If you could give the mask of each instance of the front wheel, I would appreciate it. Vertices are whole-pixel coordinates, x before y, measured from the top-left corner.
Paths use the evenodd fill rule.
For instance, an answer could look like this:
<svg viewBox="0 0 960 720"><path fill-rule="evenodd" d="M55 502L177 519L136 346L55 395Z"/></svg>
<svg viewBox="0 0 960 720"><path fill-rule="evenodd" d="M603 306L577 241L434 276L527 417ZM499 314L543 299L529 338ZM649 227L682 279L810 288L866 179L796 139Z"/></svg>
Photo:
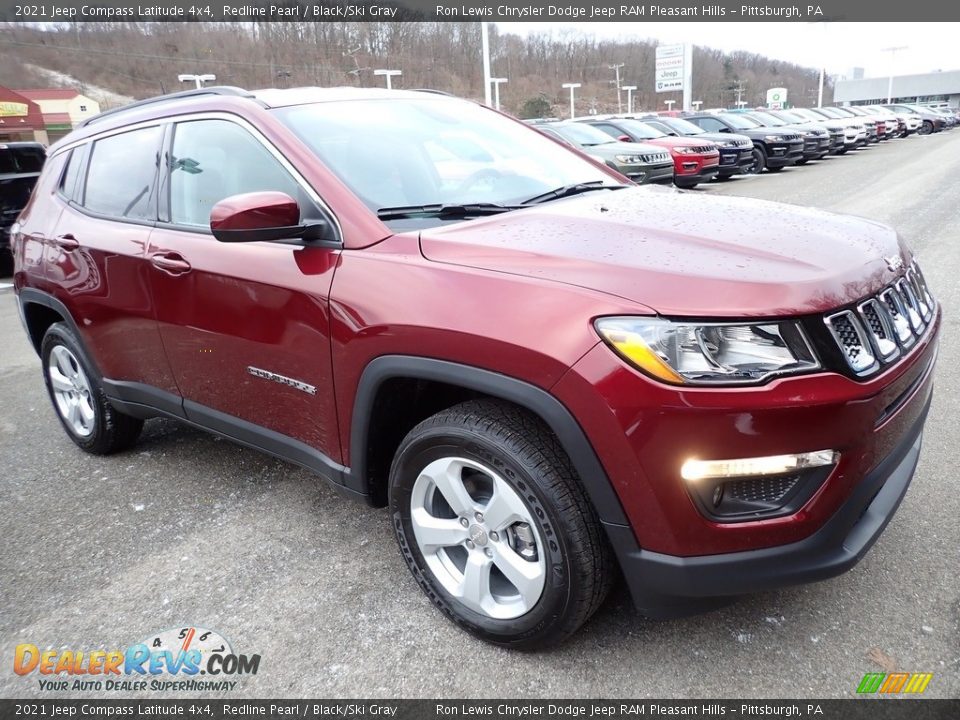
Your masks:
<svg viewBox="0 0 960 720"><path fill-rule="evenodd" d="M762 149L755 146L752 152L752 163L744 169L744 174L751 175L761 174L766 164L766 155Z"/></svg>
<svg viewBox="0 0 960 720"><path fill-rule="evenodd" d="M923 121L923 123L919 129L917 134L924 135L928 135L933 133L934 129L933 123L930 121Z"/></svg>
<svg viewBox="0 0 960 720"><path fill-rule="evenodd" d="M411 572L429 599L457 625L485 641L520 649L534 649L558 643L576 631L599 607L609 591L613 572L611 555L599 522L571 464L552 432L537 418L516 407L496 400L468 401L430 417L411 430L398 449L390 472L390 506L396 540Z"/></svg>

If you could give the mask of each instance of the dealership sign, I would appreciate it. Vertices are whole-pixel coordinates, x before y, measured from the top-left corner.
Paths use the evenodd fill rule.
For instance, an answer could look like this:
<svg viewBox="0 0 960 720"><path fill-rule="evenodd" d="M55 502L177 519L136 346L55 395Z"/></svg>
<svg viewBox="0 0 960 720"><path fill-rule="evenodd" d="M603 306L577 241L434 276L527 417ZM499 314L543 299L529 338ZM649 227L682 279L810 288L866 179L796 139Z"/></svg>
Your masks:
<svg viewBox="0 0 960 720"><path fill-rule="evenodd" d="M683 44L661 46L656 47L655 76L655 92L671 92L684 90L685 66L685 48Z"/></svg>
<svg viewBox="0 0 960 720"><path fill-rule="evenodd" d="M27 116L29 112L29 108L27 104L15 102L2 101L0 104L0 117L23 117Z"/></svg>
<svg viewBox="0 0 960 720"><path fill-rule="evenodd" d="M772 88L767 91L767 107L771 109L782 109L786 103L787 95L787 88Z"/></svg>

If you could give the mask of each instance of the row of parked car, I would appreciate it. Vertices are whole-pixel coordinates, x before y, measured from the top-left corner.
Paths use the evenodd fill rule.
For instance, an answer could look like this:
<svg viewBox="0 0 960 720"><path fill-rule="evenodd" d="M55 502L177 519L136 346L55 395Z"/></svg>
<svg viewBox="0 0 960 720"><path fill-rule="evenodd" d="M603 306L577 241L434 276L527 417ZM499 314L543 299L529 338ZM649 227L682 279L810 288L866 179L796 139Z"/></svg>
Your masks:
<svg viewBox="0 0 960 720"><path fill-rule="evenodd" d="M797 109L715 110L697 113L672 112L655 114L595 115L570 120L538 119L528 121L544 134L581 150L639 183L673 183L680 188L689 188L713 179L727 179L737 174L757 174L765 171L776 172L793 165L799 165L831 155L838 155L895 137L938 132L957 126L958 116L945 109L903 104Z"/></svg>

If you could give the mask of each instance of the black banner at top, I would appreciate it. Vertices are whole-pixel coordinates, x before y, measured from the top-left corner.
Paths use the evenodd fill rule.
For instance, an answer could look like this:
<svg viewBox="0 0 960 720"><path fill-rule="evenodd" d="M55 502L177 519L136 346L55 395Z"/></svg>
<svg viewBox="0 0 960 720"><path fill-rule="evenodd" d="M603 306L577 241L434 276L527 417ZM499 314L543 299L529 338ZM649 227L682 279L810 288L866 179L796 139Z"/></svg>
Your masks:
<svg viewBox="0 0 960 720"><path fill-rule="evenodd" d="M258 22L271 21L304 22L344 21L373 22L431 21L633 22L686 21L783 21L787 22L890 21L900 22L931 21L960 21L960 3L935 0L807 0L803 3L779 2L665 0L637 3L620 0L425 0L280 0L274 1L134 0L0 0L0 21L34 23L128 21L151 22L217 21Z"/></svg>

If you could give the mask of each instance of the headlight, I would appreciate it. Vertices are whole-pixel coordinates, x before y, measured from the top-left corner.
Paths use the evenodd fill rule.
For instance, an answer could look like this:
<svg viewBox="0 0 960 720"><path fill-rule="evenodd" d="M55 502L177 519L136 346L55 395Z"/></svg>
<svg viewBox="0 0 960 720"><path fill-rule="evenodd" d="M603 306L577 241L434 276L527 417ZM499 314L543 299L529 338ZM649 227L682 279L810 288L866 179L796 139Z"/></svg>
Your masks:
<svg viewBox="0 0 960 720"><path fill-rule="evenodd" d="M676 154L684 155L693 154L695 153L693 147L683 146L676 146L671 148L671 151Z"/></svg>
<svg viewBox="0 0 960 720"><path fill-rule="evenodd" d="M727 148L737 147L738 146L736 141L715 141L720 147Z"/></svg>
<svg viewBox="0 0 960 720"><path fill-rule="evenodd" d="M617 353L634 366L656 379L673 384L709 385L714 384L759 384L772 376L807 372L821 368L800 326L793 321L777 321L739 324L686 322L644 317L604 317L596 320L595 326L599 334Z"/></svg>
<svg viewBox="0 0 960 720"><path fill-rule="evenodd" d="M769 142L775 142L784 141L784 137L780 135L765 135L765 140Z"/></svg>
<svg viewBox="0 0 960 720"><path fill-rule="evenodd" d="M632 164L639 163L643 160L640 156L636 155L615 155L616 161L627 164Z"/></svg>

